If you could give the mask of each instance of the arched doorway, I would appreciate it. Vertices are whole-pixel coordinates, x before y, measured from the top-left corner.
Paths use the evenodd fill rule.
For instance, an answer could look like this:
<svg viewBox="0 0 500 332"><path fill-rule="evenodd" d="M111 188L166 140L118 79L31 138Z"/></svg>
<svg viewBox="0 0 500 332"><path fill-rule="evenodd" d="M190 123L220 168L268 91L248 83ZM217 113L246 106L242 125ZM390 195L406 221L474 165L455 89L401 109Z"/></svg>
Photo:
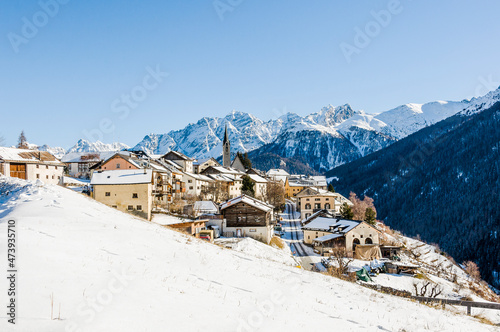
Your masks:
<svg viewBox="0 0 500 332"><path fill-rule="evenodd" d="M373 242L371 238L366 238L365 240L365 244L373 244Z"/></svg>
<svg viewBox="0 0 500 332"><path fill-rule="evenodd" d="M326 203L325 205L325 209L330 210L330 203Z"/></svg>
<svg viewBox="0 0 500 332"><path fill-rule="evenodd" d="M360 244L360 240L357 238L356 238L353 240L353 244L352 249L354 253L355 249L356 245Z"/></svg>

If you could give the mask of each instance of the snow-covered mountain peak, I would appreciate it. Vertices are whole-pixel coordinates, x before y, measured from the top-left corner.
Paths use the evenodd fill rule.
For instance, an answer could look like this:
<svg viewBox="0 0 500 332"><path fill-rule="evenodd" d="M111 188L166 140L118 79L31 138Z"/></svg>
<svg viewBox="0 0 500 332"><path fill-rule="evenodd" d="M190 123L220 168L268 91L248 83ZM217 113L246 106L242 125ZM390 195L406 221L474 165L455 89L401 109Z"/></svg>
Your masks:
<svg viewBox="0 0 500 332"><path fill-rule="evenodd" d="M84 139L80 139L75 145L68 150L68 153L77 152L101 152L118 151L130 148L129 146L123 143L116 142L108 144L100 141L92 142Z"/></svg>
<svg viewBox="0 0 500 332"><path fill-rule="evenodd" d="M462 111L461 114L470 115L474 113L479 112L484 109L486 109L490 107L494 104L500 101L500 86L495 90L491 91L484 96L472 98L469 103L469 106Z"/></svg>

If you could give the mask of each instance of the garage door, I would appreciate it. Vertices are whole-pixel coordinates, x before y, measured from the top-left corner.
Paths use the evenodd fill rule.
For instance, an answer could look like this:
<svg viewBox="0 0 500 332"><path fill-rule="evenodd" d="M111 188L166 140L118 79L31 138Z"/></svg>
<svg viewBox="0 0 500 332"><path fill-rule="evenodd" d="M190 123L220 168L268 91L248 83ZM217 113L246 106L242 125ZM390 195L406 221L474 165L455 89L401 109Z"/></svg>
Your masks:
<svg viewBox="0 0 500 332"><path fill-rule="evenodd" d="M26 179L26 164L12 164L11 162L10 167L10 176L22 179Z"/></svg>

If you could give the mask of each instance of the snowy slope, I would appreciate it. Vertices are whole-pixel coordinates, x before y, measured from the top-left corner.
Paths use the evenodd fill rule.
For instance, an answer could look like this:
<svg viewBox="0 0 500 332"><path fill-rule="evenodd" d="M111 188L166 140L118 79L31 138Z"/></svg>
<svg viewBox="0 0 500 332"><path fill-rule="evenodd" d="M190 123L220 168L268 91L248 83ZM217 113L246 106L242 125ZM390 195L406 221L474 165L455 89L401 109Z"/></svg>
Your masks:
<svg viewBox="0 0 500 332"><path fill-rule="evenodd" d="M76 144L67 151L67 153L78 152L102 152L119 151L130 147L126 144L117 142L108 144L99 141L93 142L89 142L88 140L80 139Z"/></svg>
<svg viewBox="0 0 500 332"><path fill-rule="evenodd" d="M1 177L0 183L0 257L6 257L6 231L7 219L17 220L19 284L18 303L19 321L15 327L7 324L5 314L1 314L0 331L229 331L324 330L328 325L339 331L421 331L425 330L448 331L496 331L496 327L482 324L473 318L427 307L417 303L371 291L353 284L209 244L122 213L64 188L33 183ZM58 318L60 306L60 320L50 320L52 293L54 300L54 316ZM6 279L1 277L0 288L6 290ZM4 272L6 263L5 258L0 264Z"/></svg>

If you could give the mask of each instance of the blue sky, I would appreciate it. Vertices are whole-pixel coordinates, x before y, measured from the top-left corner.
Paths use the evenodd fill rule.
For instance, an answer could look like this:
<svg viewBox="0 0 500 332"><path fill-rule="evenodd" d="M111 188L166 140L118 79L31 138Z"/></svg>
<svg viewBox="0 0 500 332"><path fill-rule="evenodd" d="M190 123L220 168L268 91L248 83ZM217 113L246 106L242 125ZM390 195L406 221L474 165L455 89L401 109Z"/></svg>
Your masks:
<svg viewBox="0 0 500 332"><path fill-rule="evenodd" d="M80 138L102 138L104 142L120 141L133 146L148 133L163 133L180 128L205 116L224 116L233 109L251 113L266 121L286 111L307 115L329 104L338 105L347 103L371 113L381 112L408 102L422 103L435 100L460 100L496 87L500 81L499 57L500 53L498 16L500 5L498 1L378 1L275 1L253 0L163 1L61 1L56 13L52 5L44 13L39 1L2 1L0 13L0 134L8 145L14 144L23 128L30 142L68 148ZM370 31L369 42L355 43L357 31ZM357 47L348 62L340 45ZM380 24L372 13L389 13ZM136 96L126 102L123 95ZM52 3L57 0L42 0L41 3ZM155 79L149 72L160 72Z"/></svg>

